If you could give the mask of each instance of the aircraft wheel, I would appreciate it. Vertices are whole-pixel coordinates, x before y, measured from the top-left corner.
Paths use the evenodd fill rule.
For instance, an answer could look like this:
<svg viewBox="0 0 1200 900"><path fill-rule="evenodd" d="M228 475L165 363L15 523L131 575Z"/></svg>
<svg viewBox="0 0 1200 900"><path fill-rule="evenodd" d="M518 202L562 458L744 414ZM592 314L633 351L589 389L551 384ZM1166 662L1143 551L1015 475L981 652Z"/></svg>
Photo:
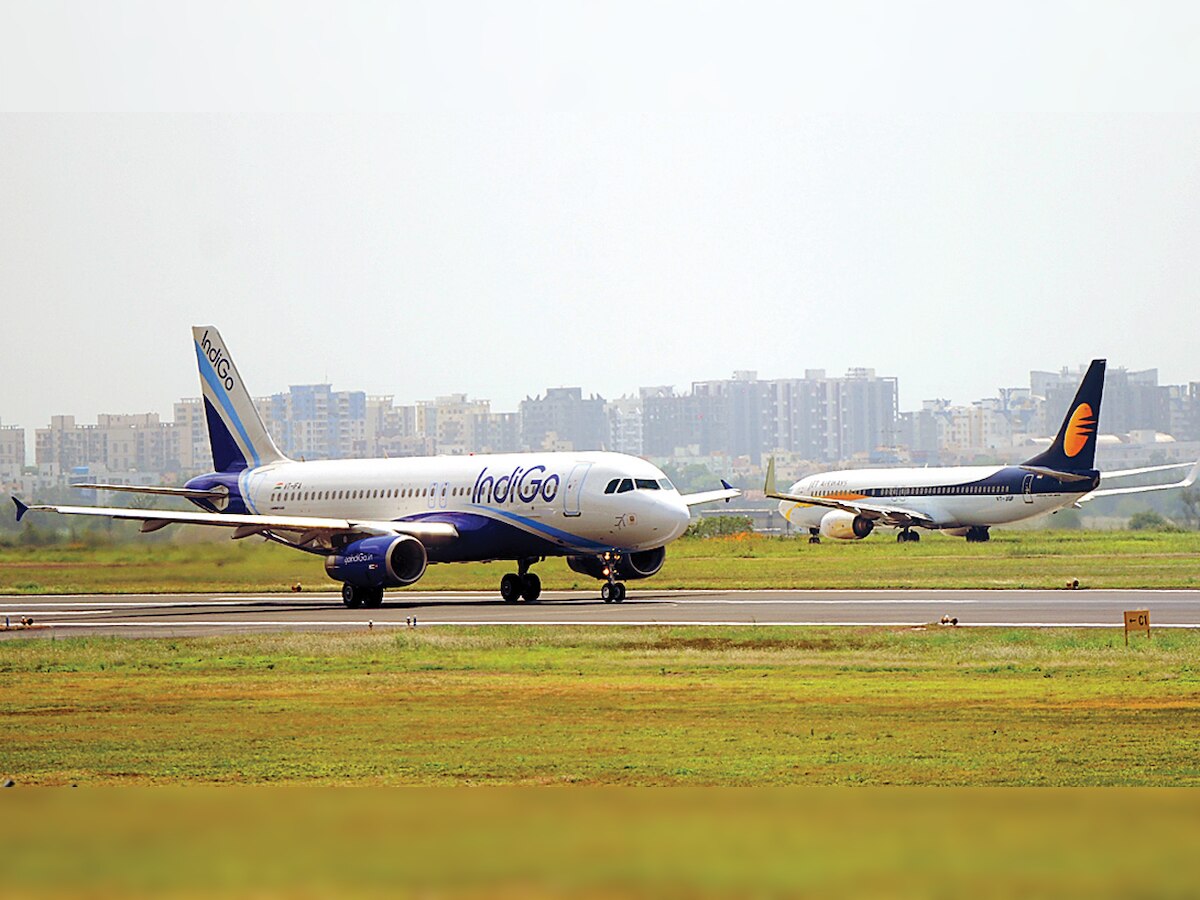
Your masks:
<svg viewBox="0 0 1200 900"><path fill-rule="evenodd" d="M921 538L918 532L913 531L909 533L908 540L912 542L919 542Z"/></svg>
<svg viewBox="0 0 1200 900"><path fill-rule="evenodd" d="M623 602L626 596L626 587L624 583L617 582L613 584L614 592L614 602L619 603Z"/></svg>
<svg viewBox="0 0 1200 900"><path fill-rule="evenodd" d="M541 584L539 576L531 572L525 575L521 580L521 588L520 595L528 602L534 602L538 600L541 592Z"/></svg>
<svg viewBox="0 0 1200 900"><path fill-rule="evenodd" d="M522 585L520 577L513 573L509 573L503 576L500 585L500 592L502 597L505 602L516 602L519 598L521 594Z"/></svg>
<svg viewBox="0 0 1200 900"><path fill-rule="evenodd" d="M897 542L903 543L908 541L908 532L904 531L897 532Z"/></svg>
<svg viewBox="0 0 1200 900"><path fill-rule="evenodd" d="M355 586L349 583L343 583L342 596L344 604L347 608L356 609L363 605L363 598L359 589Z"/></svg>
<svg viewBox="0 0 1200 900"><path fill-rule="evenodd" d="M808 542L811 544L820 544L821 542L819 536L814 535L808 538Z"/></svg>
<svg viewBox="0 0 1200 900"><path fill-rule="evenodd" d="M601 598L606 603L614 602L616 595L616 584L607 582L601 586Z"/></svg>
<svg viewBox="0 0 1200 900"><path fill-rule="evenodd" d="M380 588L370 589L364 591L363 605L367 608L378 608L382 606L384 595L384 590L381 586Z"/></svg>

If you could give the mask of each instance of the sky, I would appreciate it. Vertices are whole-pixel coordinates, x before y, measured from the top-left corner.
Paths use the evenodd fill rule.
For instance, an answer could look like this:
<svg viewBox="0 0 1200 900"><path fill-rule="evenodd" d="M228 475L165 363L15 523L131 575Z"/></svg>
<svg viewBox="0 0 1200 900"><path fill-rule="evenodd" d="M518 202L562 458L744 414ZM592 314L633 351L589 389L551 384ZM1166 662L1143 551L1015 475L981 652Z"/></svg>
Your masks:
<svg viewBox="0 0 1200 900"><path fill-rule="evenodd" d="M549 386L573 386L608 397L754 370L765 379L866 366L899 379L901 410L935 397L964 403L1028 381L1028 370L1077 366L1098 355L1132 369L1157 367L1163 384L1200 380L1196 355L1200 269L1200 8L1188 3L616 3L0 2L0 422L36 429L58 414L159 411L199 392L189 326L216 324L256 396L314 382L393 396L399 404L462 391L504 412Z"/></svg>

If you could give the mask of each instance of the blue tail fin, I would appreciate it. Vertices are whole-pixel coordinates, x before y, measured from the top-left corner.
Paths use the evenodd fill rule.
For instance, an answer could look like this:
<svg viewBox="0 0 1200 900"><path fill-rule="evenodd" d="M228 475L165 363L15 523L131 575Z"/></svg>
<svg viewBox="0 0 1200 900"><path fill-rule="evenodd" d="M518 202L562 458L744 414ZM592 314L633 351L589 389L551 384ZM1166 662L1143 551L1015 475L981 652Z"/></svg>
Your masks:
<svg viewBox="0 0 1200 900"><path fill-rule="evenodd" d="M266 429L217 329L212 326L199 326L192 329L200 375L203 399L215 472L233 472L287 459L276 446Z"/></svg>
<svg viewBox="0 0 1200 900"><path fill-rule="evenodd" d="M1106 364L1105 359L1094 359L1088 369L1066 414L1055 440L1047 450L1027 461L1025 465L1070 472L1080 472L1094 469L1099 417Z"/></svg>

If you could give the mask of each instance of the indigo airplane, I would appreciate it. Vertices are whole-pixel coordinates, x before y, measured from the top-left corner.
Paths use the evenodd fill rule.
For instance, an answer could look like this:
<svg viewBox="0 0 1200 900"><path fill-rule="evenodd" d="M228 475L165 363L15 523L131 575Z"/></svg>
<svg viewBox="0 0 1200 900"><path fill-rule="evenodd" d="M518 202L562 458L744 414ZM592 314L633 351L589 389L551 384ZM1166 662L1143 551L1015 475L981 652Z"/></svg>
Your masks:
<svg viewBox="0 0 1200 900"><path fill-rule="evenodd" d="M292 461L279 451L262 422L222 338L214 326L192 328L215 472L190 479L183 488L97 484L78 487L181 497L201 510L182 512L134 508L27 505L14 497L18 521L31 510L139 521L145 533L176 523L226 527L235 539L257 536L321 556L328 576L343 583L342 594L346 607L379 607L386 588L414 585L430 563L513 560L517 570L502 577L499 590L504 601L537 600L542 584L530 566L550 556L565 556L570 569L602 581L601 595L605 602L622 602L626 592L623 580L651 577L664 565L665 546L685 532L693 505L734 498L740 493L723 482L720 490L681 495L660 469L642 459L612 452L555 452L362 460Z"/></svg>
<svg viewBox="0 0 1200 900"><path fill-rule="evenodd" d="M1188 487L1197 480L1200 462L1147 467L1106 473L1102 477L1111 479L1192 466L1183 480L1169 484L1099 489L1102 474L1094 468L1098 421L1106 361L1093 360L1050 448L1021 464L1012 466L901 468L842 470L809 475L782 492L776 489L774 458L769 461L764 491L769 498L780 500L779 511L794 526L808 529L814 544L823 536L847 540L865 539L877 525L899 528L898 541L919 541L918 528L935 529L976 542L989 540L989 527L1013 523L1104 496Z"/></svg>

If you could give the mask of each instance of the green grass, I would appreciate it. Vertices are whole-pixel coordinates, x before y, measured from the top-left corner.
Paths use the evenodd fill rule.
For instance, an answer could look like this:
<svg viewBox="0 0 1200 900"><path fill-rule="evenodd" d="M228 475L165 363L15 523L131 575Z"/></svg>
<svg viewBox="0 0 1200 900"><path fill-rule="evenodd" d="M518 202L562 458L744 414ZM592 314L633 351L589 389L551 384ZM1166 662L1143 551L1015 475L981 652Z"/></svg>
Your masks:
<svg viewBox="0 0 1200 900"><path fill-rule="evenodd" d="M919 544L898 544L888 535L874 535L861 542L826 541L816 546L801 540L748 535L720 538L684 539L670 545L664 569L645 585L661 589L882 588L1057 588L1077 579L1084 588L1200 588L1200 533L999 531L988 544L967 544L963 539L927 534ZM0 547L0 593L84 593L230 591L285 591L298 582L309 590L334 590L318 557L258 541L181 544L131 541L108 547ZM433 565L414 590L495 590L501 577L513 564L502 563ZM596 583L569 570L563 559L550 559L536 567L547 590L592 588Z"/></svg>
<svg viewBox="0 0 1200 900"><path fill-rule="evenodd" d="M493 628L344 634L292 634L194 639L34 639L0 642L0 775L28 784L308 783L402 785L1088 785L1195 786L1200 780L1200 632L1162 629L1125 647L1119 630L1102 630L770 628Z"/></svg>

